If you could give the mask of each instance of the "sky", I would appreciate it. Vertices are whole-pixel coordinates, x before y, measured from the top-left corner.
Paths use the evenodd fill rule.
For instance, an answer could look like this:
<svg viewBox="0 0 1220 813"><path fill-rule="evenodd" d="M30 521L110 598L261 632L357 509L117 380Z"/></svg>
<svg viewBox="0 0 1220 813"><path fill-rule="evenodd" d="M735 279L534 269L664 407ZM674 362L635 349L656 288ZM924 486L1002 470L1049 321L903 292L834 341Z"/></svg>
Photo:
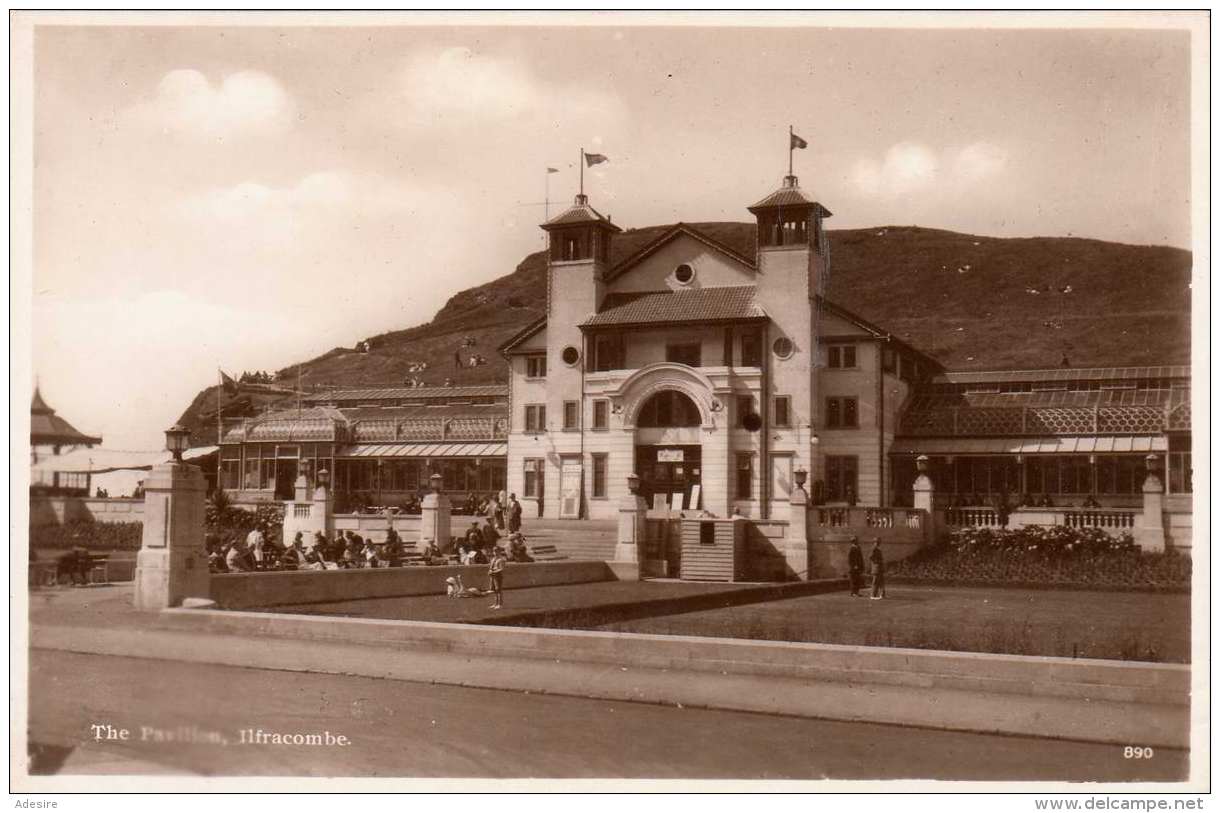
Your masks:
<svg viewBox="0 0 1220 813"><path fill-rule="evenodd" d="M1141 30L939 30L836 28L634 27L608 24L576 28L521 27L38 26L33 37L33 365L44 396L77 429L104 436L108 448L155 449L195 393L216 381L216 371L274 370L382 332L426 322L453 293L509 273L528 252L541 249L545 198L554 213L576 193L581 147L611 159L584 173L591 203L626 228L678 221L748 220L746 207L777 187L787 169L789 125L810 145L794 156L800 183L834 213L830 228L915 225L997 236L1063 235L1190 248L1190 40L1186 32Z"/></svg>

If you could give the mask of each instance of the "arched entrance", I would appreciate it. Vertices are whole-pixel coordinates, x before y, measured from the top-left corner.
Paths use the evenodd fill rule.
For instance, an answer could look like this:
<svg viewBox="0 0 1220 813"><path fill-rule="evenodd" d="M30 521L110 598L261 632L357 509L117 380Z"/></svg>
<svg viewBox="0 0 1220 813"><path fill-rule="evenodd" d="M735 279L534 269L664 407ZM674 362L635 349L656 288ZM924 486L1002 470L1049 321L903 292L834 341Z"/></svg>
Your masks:
<svg viewBox="0 0 1220 813"><path fill-rule="evenodd" d="M650 506L657 506L662 502L672 510L697 509L702 501L702 448L698 438L704 415L689 395L677 389L660 389L643 401L636 413L635 469L641 480L641 493Z"/></svg>

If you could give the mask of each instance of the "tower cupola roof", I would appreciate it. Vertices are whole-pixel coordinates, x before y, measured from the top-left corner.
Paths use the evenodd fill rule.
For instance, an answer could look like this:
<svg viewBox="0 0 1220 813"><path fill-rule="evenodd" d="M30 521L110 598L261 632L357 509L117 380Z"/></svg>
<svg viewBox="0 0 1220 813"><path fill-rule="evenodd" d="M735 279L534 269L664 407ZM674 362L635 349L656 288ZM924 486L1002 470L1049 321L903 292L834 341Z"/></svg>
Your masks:
<svg viewBox="0 0 1220 813"><path fill-rule="evenodd" d="M818 216L824 218L832 216L831 212L807 195L805 191L800 188L798 178L793 175L787 175L783 180L781 187L747 209L756 215L764 211L774 209L790 209L804 207L815 209Z"/></svg>
<svg viewBox="0 0 1220 813"><path fill-rule="evenodd" d="M541 226L545 230L560 227L586 224L597 225L616 233L623 231L592 207L588 202L588 196L583 194L577 194L573 205Z"/></svg>

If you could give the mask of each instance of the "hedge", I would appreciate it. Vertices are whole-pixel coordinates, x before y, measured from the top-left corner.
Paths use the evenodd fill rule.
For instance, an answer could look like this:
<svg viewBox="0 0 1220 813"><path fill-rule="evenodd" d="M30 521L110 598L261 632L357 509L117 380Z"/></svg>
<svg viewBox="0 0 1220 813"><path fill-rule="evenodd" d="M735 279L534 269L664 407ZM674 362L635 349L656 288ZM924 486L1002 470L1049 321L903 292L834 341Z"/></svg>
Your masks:
<svg viewBox="0 0 1220 813"><path fill-rule="evenodd" d="M90 550L137 550L141 547L143 526L142 522L103 523L87 521L78 521L63 525L44 525L30 528L30 547L36 549L67 549L82 546Z"/></svg>

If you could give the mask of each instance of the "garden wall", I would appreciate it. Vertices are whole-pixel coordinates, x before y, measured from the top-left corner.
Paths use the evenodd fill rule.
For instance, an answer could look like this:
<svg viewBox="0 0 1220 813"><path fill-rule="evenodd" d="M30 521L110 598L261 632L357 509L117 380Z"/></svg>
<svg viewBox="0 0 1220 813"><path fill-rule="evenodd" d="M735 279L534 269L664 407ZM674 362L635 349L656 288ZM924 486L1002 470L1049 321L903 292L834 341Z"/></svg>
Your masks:
<svg viewBox="0 0 1220 813"><path fill-rule="evenodd" d="M460 575L468 586L486 586L487 565L362 569L327 571L291 571L227 574L213 574L211 578L211 599L224 609L231 609L402 596L441 595L445 593L445 578ZM616 580L613 572L605 562L545 562L526 564L507 564L503 585L507 589Z"/></svg>
<svg viewBox="0 0 1220 813"><path fill-rule="evenodd" d="M129 522L142 520L144 505L143 499L66 497L42 497L30 496L30 527L67 524L73 522Z"/></svg>

